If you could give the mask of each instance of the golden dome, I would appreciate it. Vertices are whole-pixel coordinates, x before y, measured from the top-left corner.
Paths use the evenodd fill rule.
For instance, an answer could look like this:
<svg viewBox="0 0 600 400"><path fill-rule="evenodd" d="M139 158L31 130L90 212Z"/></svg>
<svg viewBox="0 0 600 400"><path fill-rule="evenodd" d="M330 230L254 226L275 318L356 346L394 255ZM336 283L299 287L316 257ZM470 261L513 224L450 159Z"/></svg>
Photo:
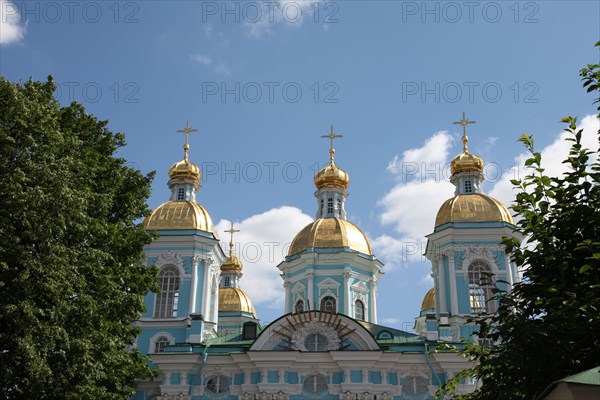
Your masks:
<svg viewBox="0 0 600 400"><path fill-rule="evenodd" d="M303 228L295 237L292 242L288 255L293 255L310 248L349 248L368 255L373 255L371 247L367 238L363 232L356 226L349 221L337 218L320 218Z"/></svg>
<svg viewBox="0 0 600 400"><path fill-rule="evenodd" d="M189 201L168 201L156 208L144 221L144 228L147 230L183 230L192 229L210 232L217 238L216 232L211 219L208 213L200 204Z"/></svg>
<svg viewBox="0 0 600 400"><path fill-rule="evenodd" d="M483 167L483 160L479 157L468 152L469 151L465 151L452 159L450 164L451 174L473 171L482 173Z"/></svg>
<svg viewBox="0 0 600 400"><path fill-rule="evenodd" d="M350 180L347 172L342 169L338 167L331 161L326 167L322 169L315 175L314 180L317 189L321 189L325 187L339 187L345 189L347 189Z"/></svg>
<svg viewBox="0 0 600 400"><path fill-rule="evenodd" d="M187 179L200 180L201 175L199 167L195 164L191 162L186 159L177 162L170 167L168 171L168 174L171 179Z"/></svg>
<svg viewBox="0 0 600 400"><path fill-rule="evenodd" d="M449 199L443 203L438 212L436 217L435 226L437 227L450 222L505 222L513 224L514 222L507 208L499 201L489 196L482 194L462 194Z"/></svg>
<svg viewBox="0 0 600 400"><path fill-rule="evenodd" d="M228 288L219 288L219 312L247 312L252 314L256 318L256 313L247 294L242 290L238 288L226 287Z"/></svg>
<svg viewBox="0 0 600 400"><path fill-rule="evenodd" d="M434 310L436 307L435 288L431 288L425 295L422 303L421 309L422 313L423 311Z"/></svg>
<svg viewBox="0 0 600 400"><path fill-rule="evenodd" d="M223 264L222 263L221 270L224 271L235 271L233 270L241 271L243 267L242 263L241 262L238 258L238 257L232 254L231 253Z"/></svg>

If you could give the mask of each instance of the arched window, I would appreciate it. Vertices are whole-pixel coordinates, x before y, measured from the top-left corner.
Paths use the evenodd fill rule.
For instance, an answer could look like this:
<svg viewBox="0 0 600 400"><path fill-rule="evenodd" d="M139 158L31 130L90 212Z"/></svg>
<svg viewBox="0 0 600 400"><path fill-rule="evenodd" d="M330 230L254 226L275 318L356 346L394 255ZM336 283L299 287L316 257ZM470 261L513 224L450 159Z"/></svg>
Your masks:
<svg viewBox="0 0 600 400"><path fill-rule="evenodd" d="M224 282L223 286L226 287L230 287L231 282L231 278L229 276L225 276L224 278Z"/></svg>
<svg viewBox="0 0 600 400"><path fill-rule="evenodd" d="M336 312L336 300L334 297L330 296L325 296L321 301L321 305L320 309L325 312L334 313Z"/></svg>
<svg viewBox="0 0 600 400"><path fill-rule="evenodd" d="M230 387L230 383L229 378L223 375L215 375L208 380L206 386L207 390L215 394L220 394L228 392Z"/></svg>
<svg viewBox="0 0 600 400"><path fill-rule="evenodd" d="M164 351L165 346L167 346L171 344L170 340L168 337L164 336L159 336L154 342L154 353L159 353Z"/></svg>
<svg viewBox="0 0 600 400"><path fill-rule="evenodd" d="M169 266L162 269L159 274L160 286L160 293L157 294L154 317L157 318L169 318L176 317L177 313L180 281L179 272L176 267Z"/></svg>
<svg viewBox="0 0 600 400"><path fill-rule="evenodd" d="M468 271L469 290L471 313L491 313L494 311L494 307L492 297L492 288L491 271L487 264L481 261L475 261L469 266Z"/></svg>
<svg viewBox="0 0 600 400"><path fill-rule="evenodd" d="M298 300L295 305L295 312L298 313L303 312L304 310L304 301L302 300Z"/></svg>
<svg viewBox="0 0 600 400"><path fill-rule="evenodd" d="M178 189L177 198L178 201L182 201L185 200L185 188L182 188L182 187Z"/></svg>
<svg viewBox="0 0 600 400"><path fill-rule="evenodd" d="M327 212L328 214L332 214L334 210L333 209L333 198L329 197L331 198L328 198L327 208Z"/></svg>
<svg viewBox="0 0 600 400"><path fill-rule="evenodd" d="M472 181L470 180L466 180L464 183L464 188L465 193L472 193L473 191Z"/></svg>
<svg viewBox="0 0 600 400"><path fill-rule="evenodd" d="M337 201L337 216L338 218L342 218L342 203L341 199L338 198Z"/></svg>
<svg viewBox="0 0 600 400"><path fill-rule="evenodd" d="M356 300L355 303L355 319L362 320L366 319L365 318L365 308L364 303L360 300Z"/></svg>

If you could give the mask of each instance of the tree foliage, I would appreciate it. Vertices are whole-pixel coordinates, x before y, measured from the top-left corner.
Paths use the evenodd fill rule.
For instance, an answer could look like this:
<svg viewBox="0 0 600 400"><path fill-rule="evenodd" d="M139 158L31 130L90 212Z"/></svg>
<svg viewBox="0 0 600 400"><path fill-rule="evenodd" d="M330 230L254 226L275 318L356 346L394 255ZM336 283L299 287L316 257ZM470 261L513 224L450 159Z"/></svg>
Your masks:
<svg viewBox="0 0 600 400"><path fill-rule="evenodd" d="M570 168L562 176L550 177L545 174L540 153L535 151L533 138L525 134L519 139L531 155L524 164L531 172L524 179L511 181L520 190L512 207L516 214L517 228L525 237L524 242L506 237L503 242L523 274L523 280L515 285L511 292L496 290L496 297L501 304L493 317L476 319L480 337L492 339L496 344L491 347L482 347L472 342L459 352L478 363L473 367L459 374L443 388L440 394L452 394L460 381L469 377L477 378L482 385L476 392L458 397L465 399L534 399L551 383L572 374L595 367L600 363L600 166L597 153L583 147L581 143L582 130L577 128L577 118L566 117L561 121L567 124L568 139L571 143L569 157L562 162ZM599 94L600 65L593 64L581 70L581 75L588 92ZM593 103L600 104L600 96Z"/></svg>
<svg viewBox="0 0 600 400"><path fill-rule="evenodd" d="M125 144L123 135L107 130L107 121L99 121L76 102L63 108L53 97L54 81L14 84L0 77L0 399L123 399L130 393L136 377L147 377L153 374L148 366L146 357L131 348L139 331L132 325L143 310L143 298L148 291L156 288L156 270L142 265L143 247L153 239L137 222L148 212L146 203L153 174L145 175L127 165L124 159L115 157L115 152Z"/></svg>

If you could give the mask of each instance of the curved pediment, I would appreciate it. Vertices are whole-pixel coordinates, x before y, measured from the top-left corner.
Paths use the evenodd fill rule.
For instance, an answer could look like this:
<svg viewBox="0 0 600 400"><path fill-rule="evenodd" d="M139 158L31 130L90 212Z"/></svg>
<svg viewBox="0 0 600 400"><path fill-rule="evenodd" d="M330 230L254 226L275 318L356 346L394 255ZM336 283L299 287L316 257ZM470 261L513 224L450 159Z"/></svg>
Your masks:
<svg viewBox="0 0 600 400"><path fill-rule="evenodd" d="M272 323L264 329L251 347L249 351L295 351L308 352L372 350L382 350L367 329L355 320L345 315L336 313L329 313L317 310L311 310L303 312L286 314Z"/></svg>

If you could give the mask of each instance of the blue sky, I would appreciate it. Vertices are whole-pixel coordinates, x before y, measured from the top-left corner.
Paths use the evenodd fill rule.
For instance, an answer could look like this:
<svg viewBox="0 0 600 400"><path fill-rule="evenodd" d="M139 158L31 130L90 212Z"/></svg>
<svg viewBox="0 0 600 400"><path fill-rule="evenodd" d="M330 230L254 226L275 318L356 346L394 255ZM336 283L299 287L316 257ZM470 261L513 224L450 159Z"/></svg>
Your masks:
<svg viewBox="0 0 600 400"><path fill-rule="evenodd" d="M365 231L387 268L379 284L379 323L410 329L424 295L432 283L427 277L431 265L413 252L425 243L423 236L432 231L436 210L454 189L445 177L444 166L460 150L459 129L451 123L460 119L462 111L478 123L469 128L469 149L493 165L485 190L509 204L511 195L508 179L523 150L516 140L522 133L534 134L539 146L559 169L561 117L568 114L583 117L593 113L592 96L583 92L578 70L600 59L593 45L600 37L600 9L597 1L448 2L376 1L283 1L268 2L174 1L1 1L0 74L10 80L43 79L52 74L60 86L60 102L78 101L99 118L110 120L110 129L126 133L128 146L119 153L144 172L157 171L149 206L155 207L168 198L166 169L182 157L183 136L174 132L188 121L201 132L190 137L190 158L204 169L204 182L197 200L207 208L220 231L233 220L243 229L236 241L245 263L243 283L264 323L276 318L282 311L282 288L277 268L286 244L316 212L312 175L328 161L328 142L318 136L327 134L331 123L344 137L336 142L336 162L350 173L349 219ZM586 119L590 131L597 128L597 120Z"/></svg>

